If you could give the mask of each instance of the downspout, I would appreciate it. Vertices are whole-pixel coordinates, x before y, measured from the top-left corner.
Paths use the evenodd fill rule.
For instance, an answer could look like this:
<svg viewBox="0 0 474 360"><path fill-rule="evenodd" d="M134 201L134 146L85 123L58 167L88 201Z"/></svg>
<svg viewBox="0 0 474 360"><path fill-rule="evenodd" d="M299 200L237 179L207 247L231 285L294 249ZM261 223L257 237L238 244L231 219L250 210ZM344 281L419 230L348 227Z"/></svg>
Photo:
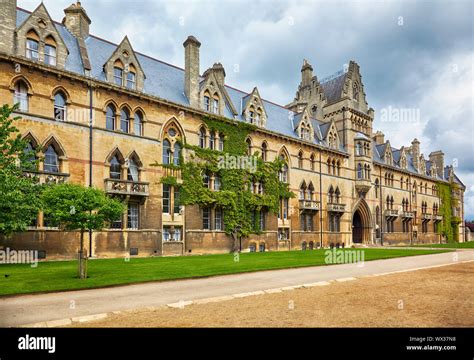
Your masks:
<svg viewBox="0 0 474 360"><path fill-rule="evenodd" d="M89 187L92 187L93 175L92 177L93 166L93 162L92 164L93 158L93 100L92 81L89 84ZM93 230L89 229L89 257L92 257L92 231Z"/></svg>
<svg viewBox="0 0 474 360"><path fill-rule="evenodd" d="M320 248L324 247L323 246L323 231L322 222L323 224L322 215L322 211L323 205L322 207L323 202L322 185L322 166L321 149L319 152L319 173L320 197L320 209L319 213L320 221Z"/></svg>
<svg viewBox="0 0 474 360"><path fill-rule="evenodd" d="M384 233L383 228L384 230L383 211L383 193L382 188L383 190L382 173L382 167L380 166L379 165L380 171L379 170L380 188L380 232L381 246L383 246L383 237Z"/></svg>

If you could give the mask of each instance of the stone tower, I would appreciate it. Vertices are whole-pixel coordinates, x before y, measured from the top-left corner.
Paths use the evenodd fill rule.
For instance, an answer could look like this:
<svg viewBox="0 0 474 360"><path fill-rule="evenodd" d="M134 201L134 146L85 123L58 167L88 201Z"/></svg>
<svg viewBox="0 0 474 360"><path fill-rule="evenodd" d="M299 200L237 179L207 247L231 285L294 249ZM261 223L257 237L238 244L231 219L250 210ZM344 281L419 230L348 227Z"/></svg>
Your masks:
<svg viewBox="0 0 474 360"><path fill-rule="evenodd" d="M189 36L183 44L185 51L185 94L189 101L192 107L199 107L199 76L200 78L199 50L201 43L193 36Z"/></svg>
<svg viewBox="0 0 474 360"><path fill-rule="evenodd" d="M11 54L15 53L15 40L16 18L16 14L17 0L0 0L0 52Z"/></svg>

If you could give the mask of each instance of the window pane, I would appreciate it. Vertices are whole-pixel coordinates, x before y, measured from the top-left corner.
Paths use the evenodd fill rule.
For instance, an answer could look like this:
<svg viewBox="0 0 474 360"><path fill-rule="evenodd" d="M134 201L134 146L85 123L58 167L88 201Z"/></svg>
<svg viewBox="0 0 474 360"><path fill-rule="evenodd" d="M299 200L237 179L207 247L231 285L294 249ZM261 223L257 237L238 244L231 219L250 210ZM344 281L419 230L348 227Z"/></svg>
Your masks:
<svg viewBox="0 0 474 360"><path fill-rule="evenodd" d="M116 85L122 86L122 76L123 72L122 69L115 67L114 70L114 81Z"/></svg>
<svg viewBox="0 0 474 360"><path fill-rule="evenodd" d="M175 214L179 214L180 210L180 195L179 188L175 187L174 190L174 212Z"/></svg>
<svg viewBox="0 0 474 360"><path fill-rule="evenodd" d="M45 153L44 164L44 171L48 172L57 173L59 172L59 169L58 156L52 145L50 145L47 149Z"/></svg>
<svg viewBox="0 0 474 360"><path fill-rule="evenodd" d="M171 146L169 141L165 139L163 142L163 149L162 160L163 164L170 164L170 154Z"/></svg>
<svg viewBox="0 0 474 360"><path fill-rule="evenodd" d="M114 156L111 161L110 166L110 178L113 179L121 179L121 165L117 157L115 156Z"/></svg>
<svg viewBox="0 0 474 360"><path fill-rule="evenodd" d="M170 211L170 185L164 184L163 185L163 210L162 208L163 213L167 213L167 215Z"/></svg>
<svg viewBox="0 0 474 360"><path fill-rule="evenodd" d="M173 160L174 165L178 166L180 163L181 150L181 146L177 141L174 145L174 149Z"/></svg>
<svg viewBox="0 0 474 360"><path fill-rule="evenodd" d="M45 45L45 55L44 62L49 65L55 66L56 64L56 47L49 45Z"/></svg>
<svg viewBox="0 0 474 360"><path fill-rule="evenodd" d="M128 215L127 228L130 229L138 229L139 227L139 205L137 204L130 203L128 206Z"/></svg>
<svg viewBox="0 0 474 360"><path fill-rule="evenodd" d="M208 208L203 208L203 229L208 230L210 229L210 209Z"/></svg>
<svg viewBox="0 0 474 360"><path fill-rule="evenodd" d="M26 57L32 60L37 61L38 61L39 57L39 52L38 54L39 47L39 43L35 40L29 39L28 38L26 48L27 46L26 53Z"/></svg>
<svg viewBox="0 0 474 360"><path fill-rule="evenodd" d="M108 106L107 108L106 115L106 128L110 130L114 130L115 128L115 110L112 106Z"/></svg>
<svg viewBox="0 0 474 360"><path fill-rule="evenodd" d="M131 89L135 89L136 79L135 73L133 72L128 72L127 75L127 88Z"/></svg>
<svg viewBox="0 0 474 360"><path fill-rule="evenodd" d="M129 131L129 120L130 122L129 114L126 110L122 110L121 113L121 131L128 133Z"/></svg>
<svg viewBox="0 0 474 360"><path fill-rule="evenodd" d="M140 114L139 113L135 113L134 122L134 131L135 135L142 135L142 118Z"/></svg>
<svg viewBox="0 0 474 360"><path fill-rule="evenodd" d="M129 160L128 175L128 180L135 181L139 181L138 165L137 164L134 160L135 159L131 159Z"/></svg>

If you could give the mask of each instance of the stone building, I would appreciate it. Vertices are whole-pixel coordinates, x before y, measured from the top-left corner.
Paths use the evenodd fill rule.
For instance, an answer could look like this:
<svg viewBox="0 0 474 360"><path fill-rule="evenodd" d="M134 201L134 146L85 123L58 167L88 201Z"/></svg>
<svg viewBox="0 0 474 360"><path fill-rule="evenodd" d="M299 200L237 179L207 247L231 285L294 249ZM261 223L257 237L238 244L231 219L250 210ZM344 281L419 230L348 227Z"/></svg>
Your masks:
<svg viewBox="0 0 474 360"><path fill-rule="evenodd" d="M287 181L296 198L281 202L280 215L262 213L263 233L242 239L244 250L269 251L337 246L440 242L442 236L436 232L436 224L441 221L438 183L454 184L459 205L452 210L462 220L464 186L454 173L453 167L445 165L442 151L433 151L427 159L420 152L420 142L415 139L407 147L394 148L381 132L373 132L374 111L368 104L358 63L350 61L348 68L320 81L306 59L301 69L301 81L294 100L285 107L263 99L256 86L250 93L238 90L226 84L224 67L218 63L201 73L199 58L201 43L191 35L183 42L186 68L182 69L136 52L126 36L118 45L89 34L91 20L79 1L66 9L62 23L53 21L42 3L32 12L17 8L16 0L2 0L0 10L0 96L3 103L20 103L18 127L34 148L39 147L44 157L37 175L41 182L72 182L104 189L107 193L124 197L129 205L121 221L113 222L110 229L92 233L89 249L93 256L104 257L134 255L145 256L229 252L232 241L222 227L222 210L177 205L178 189L160 183L160 179L176 170L149 166L156 161L170 163L177 161L182 142L220 150L224 140L207 129L202 119L210 112L224 121L250 122L257 127L247 140L250 154L258 151L269 162L280 156L287 164L281 180ZM35 249L48 258L73 257L78 248L78 233L57 230L41 213L28 231L3 240L1 245L19 249ZM463 223L455 228L459 238L464 239Z"/></svg>

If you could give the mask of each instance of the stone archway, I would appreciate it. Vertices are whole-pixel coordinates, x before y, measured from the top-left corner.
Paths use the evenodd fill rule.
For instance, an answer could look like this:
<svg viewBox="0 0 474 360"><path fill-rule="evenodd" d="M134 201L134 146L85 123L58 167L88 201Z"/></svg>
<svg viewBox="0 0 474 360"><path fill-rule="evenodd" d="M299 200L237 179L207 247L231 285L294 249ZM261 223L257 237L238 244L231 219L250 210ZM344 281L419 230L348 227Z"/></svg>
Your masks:
<svg viewBox="0 0 474 360"><path fill-rule="evenodd" d="M356 205L352 215L352 242L361 244L363 243L367 244L370 243L371 237L371 231L372 225L370 209L365 201L362 198Z"/></svg>

